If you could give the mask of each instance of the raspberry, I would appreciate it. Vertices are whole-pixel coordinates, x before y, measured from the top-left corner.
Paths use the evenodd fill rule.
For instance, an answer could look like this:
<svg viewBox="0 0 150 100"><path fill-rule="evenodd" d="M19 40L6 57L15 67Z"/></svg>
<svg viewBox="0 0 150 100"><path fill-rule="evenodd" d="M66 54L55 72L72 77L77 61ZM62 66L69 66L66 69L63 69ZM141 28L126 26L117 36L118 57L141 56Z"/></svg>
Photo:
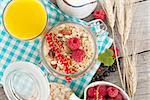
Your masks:
<svg viewBox="0 0 150 100"><path fill-rule="evenodd" d="M80 46L81 41L80 40L79 38L73 37L75 38L70 38L67 42L69 47L71 50L75 50L79 48Z"/></svg>
<svg viewBox="0 0 150 100"><path fill-rule="evenodd" d="M93 17L96 19L100 19L104 21L105 19L106 21L106 15L104 10L100 9L99 10L95 10L93 14Z"/></svg>
<svg viewBox="0 0 150 100"><path fill-rule="evenodd" d="M87 91L87 93L88 97L92 97L96 96L96 91L94 87L90 87Z"/></svg>
<svg viewBox="0 0 150 100"><path fill-rule="evenodd" d="M108 100L116 100L113 98L108 98Z"/></svg>
<svg viewBox="0 0 150 100"><path fill-rule="evenodd" d="M89 97L85 100L96 100L96 98L93 98Z"/></svg>
<svg viewBox="0 0 150 100"><path fill-rule="evenodd" d="M104 96L99 96L98 100L106 100Z"/></svg>
<svg viewBox="0 0 150 100"><path fill-rule="evenodd" d="M108 95L113 98L114 96L115 98L118 94L119 90L117 88L113 87L109 87L107 90Z"/></svg>
<svg viewBox="0 0 150 100"><path fill-rule="evenodd" d="M78 50L73 51L71 57L77 62L82 62L85 56L85 54L84 50L80 49L76 49Z"/></svg>
<svg viewBox="0 0 150 100"><path fill-rule="evenodd" d="M99 95L102 96L106 96L107 94L107 87L103 85L99 85L98 87L97 85Z"/></svg>
<svg viewBox="0 0 150 100"><path fill-rule="evenodd" d="M113 57L116 58L115 53L115 48L113 47L109 49L113 50L114 53ZM118 58L119 55L119 50L116 46L116 52Z"/></svg>
<svg viewBox="0 0 150 100"><path fill-rule="evenodd" d="M108 100L123 100L123 98L121 94L119 93L116 97L112 98L108 98Z"/></svg>
<svg viewBox="0 0 150 100"><path fill-rule="evenodd" d="M65 78L68 83L70 83L72 80L72 78L68 76L65 77Z"/></svg>
<svg viewBox="0 0 150 100"><path fill-rule="evenodd" d="M123 98L121 94L120 93L113 99L116 100L123 100Z"/></svg>

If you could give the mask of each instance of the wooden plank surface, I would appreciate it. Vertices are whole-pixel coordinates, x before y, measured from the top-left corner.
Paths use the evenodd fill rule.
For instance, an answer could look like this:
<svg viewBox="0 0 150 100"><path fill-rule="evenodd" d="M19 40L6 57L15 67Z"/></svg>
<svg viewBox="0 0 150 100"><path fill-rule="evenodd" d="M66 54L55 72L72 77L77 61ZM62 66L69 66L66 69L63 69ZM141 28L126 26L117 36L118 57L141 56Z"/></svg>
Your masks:
<svg viewBox="0 0 150 100"><path fill-rule="evenodd" d="M130 49L130 53L132 50L131 45L134 40L136 39L138 45L139 44L140 44L138 49L137 52L143 52L144 50L144 53L139 54L138 57L137 69L138 75L138 83L137 90L135 98L135 100L150 100L150 12L149 8L150 10L149 4L150 6L150 0L147 0L147 1L136 3L136 10L134 14L133 24L132 26L132 30L129 37L128 45ZM119 79L118 73L116 72L110 76L107 80L108 81L112 82L120 86L121 85ZM137 38L139 36L140 34L140 38ZM141 33L142 31L142 35Z"/></svg>
<svg viewBox="0 0 150 100"><path fill-rule="evenodd" d="M136 39L137 35L139 35L139 32L142 32L142 37L140 38L138 38L139 43L142 42L142 43L139 49L138 48L138 52L146 51L150 50L150 12L149 8L150 10L149 4L150 6L150 0L148 0L136 4L137 9L134 15L133 26L132 31L129 37L129 48L131 44L133 39ZM137 91L136 95L135 100L150 100L149 97L150 99L150 52L147 52L139 54L138 59L137 69L138 75L138 82ZM111 75L107 80L118 85L120 85L118 74L116 71L115 73L111 74ZM0 86L0 100L7 100L7 99L2 88ZM90 18L86 19L89 20ZM139 1L141 0L136 0ZM139 26L137 26L138 24ZM140 25L139 24L140 22ZM132 51L132 48L131 49Z"/></svg>

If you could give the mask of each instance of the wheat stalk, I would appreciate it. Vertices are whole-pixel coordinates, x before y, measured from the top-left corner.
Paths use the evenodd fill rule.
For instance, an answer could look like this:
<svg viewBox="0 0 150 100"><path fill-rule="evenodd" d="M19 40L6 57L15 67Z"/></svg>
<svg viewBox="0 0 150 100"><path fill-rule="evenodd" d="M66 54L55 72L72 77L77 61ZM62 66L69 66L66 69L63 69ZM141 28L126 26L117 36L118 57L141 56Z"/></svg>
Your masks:
<svg viewBox="0 0 150 100"><path fill-rule="evenodd" d="M135 50L134 49L132 53L134 54L132 57L129 57L128 54L127 41L128 39L131 27L133 14L133 1L135 0L116 0L113 2L112 2L109 0L104 0L102 6L105 11L107 16L107 20L109 25L111 29L112 35L114 40L113 42L114 48L116 48L115 41L114 26L118 27L117 28L117 32L120 34L121 40L121 45L124 58L123 66L123 81L122 79L122 75L120 69L119 63L118 62L118 58L116 58L118 70L121 82L121 84L125 90L125 83L127 83L127 87L128 93L131 98L133 98L136 91L137 82L136 71L136 65L137 55L135 55ZM133 45L135 45L136 42L135 41ZM116 54L116 49L115 51L115 56Z"/></svg>
<svg viewBox="0 0 150 100"><path fill-rule="evenodd" d="M123 46L123 41L124 37L123 39L124 34L123 36L124 32L124 28L125 24L124 26L125 22L125 11L124 4L124 0L115 0L115 4L117 4L115 6L117 11L116 12L116 26L117 30L116 31L120 34L121 40L121 47L123 55L124 56L125 56L124 53L125 55L124 44ZM123 74L123 79L124 87L123 85L124 91L126 89L125 86L125 74ZM122 61L125 62L125 61L126 60ZM124 62L123 64L125 64Z"/></svg>
<svg viewBox="0 0 150 100"><path fill-rule="evenodd" d="M136 92L137 82L137 75L136 70L137 58L137 54L133 54L132 56L127 58L128 59L128 63L127 72L126 70L127 76L126 74L127 78L126 76L128 91L128 93L131 99L133 99Z"/></svg>
<svg viewBox="0 0 150 100"><path fill-rule="evenodd" d="M137 59L136 50L133 50L133 56L131 57L128 56L128 49L126 45L129 35L131 27L133 15L133 4L134 0L125 0L125 3L124 0L115 0L117 12L116 15L117 15L116 20L116 24L117 30L120 35L121 39L121 45L124 58L123 61L123 80L124 84L126 81L127 85L127 87L128 93L131 98L132 100L136 91L137 81L136 65L137 61ZM135 46L136 43L138 43L134 41L133 46ZM124 89L125 89L125 85L124 85ZM132 47L135 48L136 48L136 47Z"/></svg>
<svg viewBox="0 0 150 100"><path fill-rule="evenodd" d="M136 66L137 60L136 51L137 50L133 50L132 54L133 52L133 56L131 57L127 56L128 54L127 42L131 28L133 16L133 8L134 0L125 0L126 5L125 6L125 25L123 37L123 44L125 52L125 59L124 70L125 78L126 80L128 93L131 99L133 98L136 91L137 82L136 71ZM136 43L134 40L133 45L134 46L135 46L135 42ZM136 49L135 48L135 47L132 48Z"/></svg>
<svg viewBox="0 0 150 100"><path fill-rule="evenodd" d="M111 29L111 31L113 38L114 42L113 40L114 49L115 47L116 48L115 40L115 34L114 29L115 21L116 7L114 7L115 5L114 1L111 2L110 0L103 0L102 5L103 8L107 16L107 20L109 25ZM116 49L115 50L115 51L117 66L119 75L122 87L124 87L124 82L123 84L122 76L120 68L118 59L116 51Z"/></svg>
<svg viewBox="0 0 150 100"><path fill-rule="evenodd" d="M125 13L124 8L124 0L115 0L116 8L117 11L116 16L116 22L117 26L116 24L118 32L122 37L124 32L124 25L125 27L124 22L125 17L124 19L125 14L124 11Z"/></svg>
<svg viewBox="0 0 150 100"><path fill-rule="evenodd" d="M126 72L127 76L126 74L126 78L128 85L127 84L128 87L128 93L131 99L134 100L134 96L136 92L137 82L137 74L136 70L137 58L137 54L136 53L138 52L138 48L140 48L141 44L141 42L139 40L141 39L143 30L140 29L142 29L141 26L141 22L143 22L142 20L138 22L140 22L138 25L136 25L138 29L139 29L141 30L137 30L134 32L138 35L136 35L136 39L133 40L133 42L132 49L133 47L132 54L133 54L130 58L128 55L128 64L129 62L128 66L129 64L128 69Z"/></svg>
<svg viewBox="0 0 150 100"><path fill-rule="evenodd" d="M129 35L129 34L131 27L133 17L133 13L134 9L133 10L134 0L125 0L125 22L124 35L124 43L125 45L128 39Z"/></svg>

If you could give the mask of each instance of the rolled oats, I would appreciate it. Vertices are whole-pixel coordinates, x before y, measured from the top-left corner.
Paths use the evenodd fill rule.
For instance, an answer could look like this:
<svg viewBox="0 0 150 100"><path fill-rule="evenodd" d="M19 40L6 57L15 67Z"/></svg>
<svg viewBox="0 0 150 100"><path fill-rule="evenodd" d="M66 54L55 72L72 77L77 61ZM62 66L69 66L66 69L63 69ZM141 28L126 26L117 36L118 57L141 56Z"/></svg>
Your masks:
<svg viewBox="0 0 150 100"><path fill-rule="evenodd" d="M64 85L57 83L50 83L50 93L49 100L69 100L70 97L72 93L71 89Z"/></svg>

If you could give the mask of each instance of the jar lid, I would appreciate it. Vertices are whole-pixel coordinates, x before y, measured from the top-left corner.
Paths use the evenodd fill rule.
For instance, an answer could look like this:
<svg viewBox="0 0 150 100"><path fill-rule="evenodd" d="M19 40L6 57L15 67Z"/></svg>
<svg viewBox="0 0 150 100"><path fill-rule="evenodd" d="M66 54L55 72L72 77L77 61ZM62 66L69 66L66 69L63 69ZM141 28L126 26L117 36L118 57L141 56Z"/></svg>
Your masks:
<svg viewBox="0 0 150 100"><path fill-rule="evenodd" d="M39 67L31 63L27 62L14 62L9 65L4 73L4 75L2 79L2 83L4 87L4 90L8 98L8 99L13 100L47 100L49 96L50 91L49 87L49 83L48 82L45 78Z"/></svg>

